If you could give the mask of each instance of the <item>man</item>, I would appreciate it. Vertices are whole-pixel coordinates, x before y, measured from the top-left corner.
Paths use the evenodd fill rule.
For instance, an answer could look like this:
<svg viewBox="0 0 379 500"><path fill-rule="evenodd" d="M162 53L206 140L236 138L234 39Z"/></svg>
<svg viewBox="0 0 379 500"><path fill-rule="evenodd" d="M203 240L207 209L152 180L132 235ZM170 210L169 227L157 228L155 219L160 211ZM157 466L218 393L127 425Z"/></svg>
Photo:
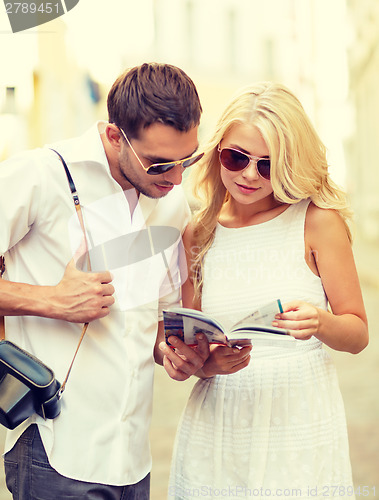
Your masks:
<svg viewBox="0 0 379 500"><path fill-rule="evenodd" d="M170 65L144 64L120 75L108 95L109 123L99 123L81 137L20 154L0 165L1 199L0 253L5 255L6 279L0 280L0 313L6 316L6 337L38 357L54 370L57 380L63 381L80 336L82 322L90 322L76 359L63 397L61 414L55 420L44 420L36 414L7 435L5 463L7 485L16 499L42 498L149 499L149 474L151 463L148 434L151 416L154 357L174 379L185 380L199 369L208 355L208 345L201 335L197 353L177 339L173 350L163 343L162 309L179 302L180 278L178 268L180 235L188 221L189 211L180 188L183 170L199 159L197 132L202 109L194 84L182 70ZM56 152L60 154L67 164L79 195L85 232L78 221L63 165ZM92 273L78 269L83 256L90 256Z"/></svg>

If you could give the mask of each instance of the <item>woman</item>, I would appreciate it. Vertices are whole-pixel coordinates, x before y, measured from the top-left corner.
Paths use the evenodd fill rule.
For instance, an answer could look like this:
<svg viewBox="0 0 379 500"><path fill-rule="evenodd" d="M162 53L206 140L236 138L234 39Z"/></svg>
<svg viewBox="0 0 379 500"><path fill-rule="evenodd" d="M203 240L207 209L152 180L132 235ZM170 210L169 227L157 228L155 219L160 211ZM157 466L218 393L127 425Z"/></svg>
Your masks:
<svg viewBox="0 0 379 500"><path fill-rule="evenodd" d="M263 305L280 297L285 311L277 316L273 325L287 329L296 340L296 348L252 346L239 349L214 345L190 397L178 430L170 480L169 498L186 499L197 494L203 498L214 498L217 494L232 497L286 496L292 498L324 498L333 494L331 488L338 487L338 497L354 498L344 408L334 367L322 344L336 350L358 353L368 344L367 320L351 248L351 237L347 222L350 214L344 194L329 177L325 149L298 99L284 86L272 83L259 83L240 92L227 107L206 150L203 161L193 173L196 182L195 191L203 203L185 235L190 277L183 289L183 306L201 309L228 327Z"/></svg>

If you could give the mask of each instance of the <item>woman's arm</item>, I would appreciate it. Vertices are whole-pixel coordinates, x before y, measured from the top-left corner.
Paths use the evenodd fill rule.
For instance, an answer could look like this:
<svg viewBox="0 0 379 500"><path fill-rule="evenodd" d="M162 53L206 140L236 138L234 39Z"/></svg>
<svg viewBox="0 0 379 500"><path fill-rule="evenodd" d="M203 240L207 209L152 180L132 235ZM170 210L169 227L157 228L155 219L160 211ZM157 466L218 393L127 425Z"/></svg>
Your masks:
<svg viewBox="0 0 379 500"><path fill-rule="evenodd" d="M352 353L358 353L368 345L368 325L358 277L351 247L343 221L337 212L333 210L321 209L311 204L307 212L305 230L306 258L311 269L320 276L332 313L301 301L294 301L283 305L284 312L277 316L276 325L290 330L291 335L299 339L308 339L313 335L331 348Z"/></svg>

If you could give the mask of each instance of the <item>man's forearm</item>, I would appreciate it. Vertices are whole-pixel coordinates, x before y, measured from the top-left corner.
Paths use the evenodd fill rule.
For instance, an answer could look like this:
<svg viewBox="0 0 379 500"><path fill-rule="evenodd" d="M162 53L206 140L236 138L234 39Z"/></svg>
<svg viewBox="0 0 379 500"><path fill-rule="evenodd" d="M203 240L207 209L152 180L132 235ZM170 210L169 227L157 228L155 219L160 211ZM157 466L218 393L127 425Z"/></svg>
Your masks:
<svg viewBox="0 0 379 500"><path fill-rule="evenodd" d="M96 273L85 273L76 269L75 265L72 260L68 265L61 281L56 286L40 286L0 280L0 314L7 316L31 315L74 322L88 322L106 316L109 312L109 308L114 302L113 294L114 290L111 274L107 271Z"/></svg>

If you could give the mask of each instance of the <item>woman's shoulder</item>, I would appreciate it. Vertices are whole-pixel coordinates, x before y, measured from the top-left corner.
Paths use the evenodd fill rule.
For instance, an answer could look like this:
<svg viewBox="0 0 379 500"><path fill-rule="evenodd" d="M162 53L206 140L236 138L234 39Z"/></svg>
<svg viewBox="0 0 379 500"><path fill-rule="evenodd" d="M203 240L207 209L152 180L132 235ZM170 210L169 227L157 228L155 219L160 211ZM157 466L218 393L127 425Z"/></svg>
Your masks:
<svg viewBox="0 0 379 500"><path fill-rule="evenodd" d="M307 234L319 238L328 239L342 235L346 235L346 226L341 216L337 210L329 208L321 208L317 206L312 202L310 202L307 210L305 224L305 229Z"/></svg>
<svg viewBox="0 0 379 500"><path fill-rule="evenodd" d="M306 217L306 221L310 223L315 225L334 224L342 223L342 218L337 210L329 208L322 208L316 205L311 201L308 206Z"/></svg>

